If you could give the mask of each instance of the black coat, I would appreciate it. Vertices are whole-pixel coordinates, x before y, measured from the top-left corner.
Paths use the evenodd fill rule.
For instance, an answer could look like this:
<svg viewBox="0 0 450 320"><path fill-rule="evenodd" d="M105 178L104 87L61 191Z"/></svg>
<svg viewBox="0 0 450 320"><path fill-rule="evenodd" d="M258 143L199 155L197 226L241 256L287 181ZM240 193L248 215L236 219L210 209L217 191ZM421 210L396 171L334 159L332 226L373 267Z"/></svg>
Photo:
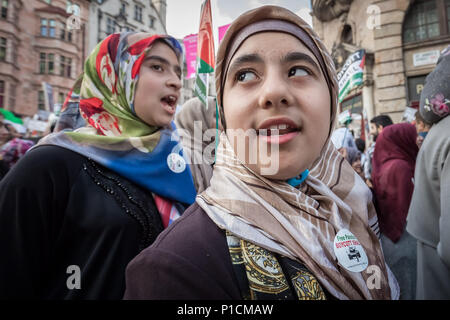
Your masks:
<svg viewBox="0 0 450 320"><path fill-rule="evenodd" d="M46 299L121 299L125 290L125 269L129 261L143 249L152 243L163 229L162 221L150 192L119 176L85 157L66 149L55 146L40 146L30 152L19 161L0 183L0 299L19 298Z"/></svg>

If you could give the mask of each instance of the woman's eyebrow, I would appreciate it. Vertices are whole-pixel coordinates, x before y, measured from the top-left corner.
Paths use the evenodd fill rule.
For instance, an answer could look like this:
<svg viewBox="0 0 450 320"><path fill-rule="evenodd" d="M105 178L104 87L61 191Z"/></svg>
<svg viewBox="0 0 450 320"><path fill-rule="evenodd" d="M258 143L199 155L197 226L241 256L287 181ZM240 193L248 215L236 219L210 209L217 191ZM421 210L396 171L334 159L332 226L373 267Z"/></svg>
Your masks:
<svg viewBox="0 0 450 320"><path fill-rule="evenodd" d="M167 66L171 66L171 63L166 59L160 56L154 55L144 58L146 59L144 60L156 60L163 64ZM174 71L178 74L180 75L182 71L180 66L178 65L173 65Z"/></svg>
<svg viewBox="0 0 450 320"><path fill-rule="evenodd" d="M245 54L243 55L238 57L234 59L234 60L231 64L228 72L232 74L233 70L237 69L242 65L248 63L262 63L264 62L262 58L257 54Z"/></svg>
<svg viewBox="0 0 450 320"><path fill-rule="evenodd" d="M285 57L282 58L282 62L291 62L304 61L308 63L314 67L318 71L320 71L320 69L315 61L307 54L300 52L290 52L292 53L288 53Z"/></svg>

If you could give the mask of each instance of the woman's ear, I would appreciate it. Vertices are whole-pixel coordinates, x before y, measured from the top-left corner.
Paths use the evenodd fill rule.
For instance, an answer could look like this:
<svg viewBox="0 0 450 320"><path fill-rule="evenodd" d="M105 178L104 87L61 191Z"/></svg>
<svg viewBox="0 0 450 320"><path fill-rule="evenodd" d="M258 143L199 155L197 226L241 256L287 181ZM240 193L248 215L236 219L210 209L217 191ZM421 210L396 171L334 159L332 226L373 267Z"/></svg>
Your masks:
<svg viewBox="0 0 450 320"><path fill-rule="evenodd" d="M219 126L218 124L219 130L220 131L224 131L226 128L225 118L223 106L220 106L218 105L219 114L218 118Z"/></svg>

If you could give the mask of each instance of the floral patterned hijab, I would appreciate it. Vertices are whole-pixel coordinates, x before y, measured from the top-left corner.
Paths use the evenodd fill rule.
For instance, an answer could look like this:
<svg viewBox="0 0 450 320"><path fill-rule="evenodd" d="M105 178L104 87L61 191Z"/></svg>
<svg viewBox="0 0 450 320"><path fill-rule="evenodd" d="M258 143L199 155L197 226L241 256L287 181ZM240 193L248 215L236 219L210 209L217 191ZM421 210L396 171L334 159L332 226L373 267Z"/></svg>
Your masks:
<svg viewBox="0 0 450 320"><path fill-rule="evenodd" d="M180 60L182 55L181 46L174 38L162 35L151 35L144 33L118 33L109 36L97 45L86 61L80 91L79 110L87 125L72 132L64 131L45 137L38 145L57 145L84 155L160 196L187 204L193 203L196 194L190 169L184 158L178 136L174 132L175 126L173 122L169 128L160 128L148 125L137 116L134 110L134 98L141 65L155 40L163 41L173 49Z"/></svg>
<svg viewBox="0 0 450 320"><path fill-rule="evenodd" d="M450 114L450 82L449 78L450 72L450 46L442 51L435 68L426 78L424 88L421 94L420 105L420 113L427 122L433 124L438 122Z"/></svg>

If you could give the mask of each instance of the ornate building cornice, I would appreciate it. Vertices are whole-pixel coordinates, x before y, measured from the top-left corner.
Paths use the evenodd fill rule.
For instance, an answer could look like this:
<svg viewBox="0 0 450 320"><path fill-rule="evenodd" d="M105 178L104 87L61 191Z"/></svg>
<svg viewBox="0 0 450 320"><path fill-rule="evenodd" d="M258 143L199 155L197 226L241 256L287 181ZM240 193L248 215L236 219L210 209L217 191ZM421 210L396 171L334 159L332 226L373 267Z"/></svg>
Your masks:
<svg viewBox="0 0 450 320"><path fill-rule="evenodd" d="M327 22L339 17L344 13L347 13L350 9L351 4L353 0L312 0L312 7L313 15L318 19L323 22Z"/></svg>

